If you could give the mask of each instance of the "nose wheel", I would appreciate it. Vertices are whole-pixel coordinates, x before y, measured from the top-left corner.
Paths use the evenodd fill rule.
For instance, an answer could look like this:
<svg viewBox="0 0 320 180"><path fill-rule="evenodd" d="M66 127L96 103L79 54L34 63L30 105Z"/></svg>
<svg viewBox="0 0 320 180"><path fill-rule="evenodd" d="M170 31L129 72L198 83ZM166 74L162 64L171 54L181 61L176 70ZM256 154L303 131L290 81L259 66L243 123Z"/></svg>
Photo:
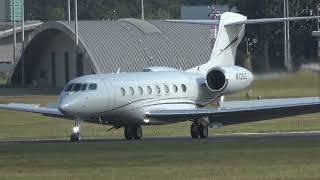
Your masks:
<svg viewBox="0 0 320 180"><path fill-rule="evenodd" d="M131 140L135 139L138 140L142 139L142 129L140 125L135 125L133 126L126 126L124 129L124 135L127 140Z"/></svg>
<svg viewBox="0 0 320 180"><path fill-rule="evenodd" d="M70 136L70 141L73 142L77 142L81 141L81 137L80 130L81 121L82 120L79 119L75 120L75 126L73 127L73 131Z"/></svg>
<svg viewBox="0 0 320 180"><path fill-rule="evenodd" d="M77 142L81 141L81 135L78 131L77 133L72 133L70 136L70 141L73 142Z"/></svg>
<svg viewBox="0 0 320 180"><path fill-rule="evenodd" d="M193 123L192 123L190 131L191 131L191 137L194 139L199 139L197 138L206 139L208 136L208 126L200 123L195 122Z"/></svg>

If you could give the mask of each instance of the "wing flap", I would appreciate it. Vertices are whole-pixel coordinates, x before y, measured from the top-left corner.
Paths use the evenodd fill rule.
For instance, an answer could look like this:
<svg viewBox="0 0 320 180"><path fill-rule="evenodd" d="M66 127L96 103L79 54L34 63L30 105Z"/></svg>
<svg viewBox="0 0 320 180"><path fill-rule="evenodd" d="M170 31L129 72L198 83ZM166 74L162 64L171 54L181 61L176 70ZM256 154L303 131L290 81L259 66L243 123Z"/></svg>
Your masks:
<svg viewBox="0 0 320 180"><path fill-rule="evenodd" d="M146 116L150 118L158 118L162 119L167 118L182 118L191 119L205 117L209 117L210 123L220 123L224 125L228 125L244 123L286 117L305 114L315 113L320 112L320 97L315 97L313 98L302 98L280 99L264 100L242 101L236 101L225 103L222 108L216 109L205 109L183 110L160 110L148 112Z"/></svg>

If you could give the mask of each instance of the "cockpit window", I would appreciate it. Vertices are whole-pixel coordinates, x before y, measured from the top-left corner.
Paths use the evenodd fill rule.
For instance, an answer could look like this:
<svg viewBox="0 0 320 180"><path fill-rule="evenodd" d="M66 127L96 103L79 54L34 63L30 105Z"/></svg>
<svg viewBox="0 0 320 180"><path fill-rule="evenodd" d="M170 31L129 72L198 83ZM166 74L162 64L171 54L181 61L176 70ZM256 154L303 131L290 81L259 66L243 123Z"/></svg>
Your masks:
<svg viewBox="0 0 320 180"><path fill-rule="evenodd" d="M81 88L81 84L80 83L76 83L73 87L72 91L74 92L78 92Z"/></svg>
<svg viewBox="0 0 320 180"><path fill-rule="evenodd" d="M85 91L87 88L87 84L82 84L81 89L81 91Z"/></svg>
<svg viewBox="0 0 320 180"><path fill-rule="evenodd" d="M70 92L74 84L73 83L66 86L65 91Z"/></svg>
<svg viewBox="0 0 320 180"><path fill-rule="evenodd" d="M97 84L89 84L89 86L88 90L96 90L97 88Z"/></svg>

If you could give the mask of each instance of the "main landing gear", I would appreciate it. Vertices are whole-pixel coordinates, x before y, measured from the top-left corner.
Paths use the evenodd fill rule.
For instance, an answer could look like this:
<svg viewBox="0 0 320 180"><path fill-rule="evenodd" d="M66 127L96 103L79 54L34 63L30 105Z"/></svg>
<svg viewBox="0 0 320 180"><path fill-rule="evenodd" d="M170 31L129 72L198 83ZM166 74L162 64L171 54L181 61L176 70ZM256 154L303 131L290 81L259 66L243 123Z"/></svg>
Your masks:
<svg viewBox="0 0 320 180"><path fill-rule="evenodd" d="M134 139L138 140L142 139L142 129L140 125L133 125L131 126L125 126L124 131L124 135L127 140L131 140Z"/></svg>
<svg viewBox="0 0 320 180"><path fill-rule="evenodd" d="M208 126L202 123L194 122L193 124L192 122L191 129L191 137L194 139L199 139L197 138L206 139L208 136Z"/></svg>
<svg viewBox="0 0 320 180"><path fill-rule="evenodd" d="M75 121L75 126L73 127L73 131L71 135L70 136L70 141L73 142L77 142L81 141L81 137L80 130L81 121L82 120L78 119L76 120Z"/></svg>

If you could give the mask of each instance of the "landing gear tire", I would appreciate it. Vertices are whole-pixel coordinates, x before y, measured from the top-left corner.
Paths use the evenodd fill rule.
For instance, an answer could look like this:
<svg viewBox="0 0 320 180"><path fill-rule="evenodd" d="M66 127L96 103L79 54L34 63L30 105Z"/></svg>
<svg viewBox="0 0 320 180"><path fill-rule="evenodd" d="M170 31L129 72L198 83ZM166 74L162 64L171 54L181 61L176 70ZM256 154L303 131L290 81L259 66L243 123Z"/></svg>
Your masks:
<svg viewBox="0 0 320 180"><path fill-rule="evenodd" d="M191 129L191 137L194 139L199 139L197 138L206 139L208 136L208 126L204 125L203 124L194 122L193 124L192 122Z"/></svg>
<svg viewBox="0 0 320 180"><path fill-rule="evenodd" d="M134 139L138 140L142 139L142 130L141 126L137 125L135 126L126 126L124 130L124 135L126 139L126 140L130 140Z"/></svg>
<svg viewBox="0 0 320 180"><path fill-rule="evenodd" d="M200 138L202 139L206 139L208 136L208 126L201 124L199 126Z"/></svg>
<svg viewBox="0 0 320 180"><path fill-rule="evenodd" d="M191 128L191 137L194 139L198 139L199 137L199 128L198 123L192 123Z"/></svg>
<svg viewBox="0 0 320 180"><path fill-rule="evenodd" d="M135 130L134 133L134 139L139 140L143 139L142 138L142 130L141 126L137 126L133 129Z"/></svg>
<svg viewBox="0 0 320 180"><path fill-rule="evenodd" d="M70 136L71 143L72 142L77 142L81 141L81 135L78 131L77 133L72 133Z"/></svg>
<svg viewBox="0 0 320 180"><path fill-rule="evenodd" d="M77 118L75 121L75 125L74 125L72 134L70 136L70 141L73 142L77 142L81 141L80 127L81 125L81 119Z"/></svg>
<svg viewBox="0 0 320 180"><path fill-rule="evenodd" d="M124 135L127 141L128 140L132 140L133 138L133 132L132 127L128 126L126 126L124 130Z"/></svg>

